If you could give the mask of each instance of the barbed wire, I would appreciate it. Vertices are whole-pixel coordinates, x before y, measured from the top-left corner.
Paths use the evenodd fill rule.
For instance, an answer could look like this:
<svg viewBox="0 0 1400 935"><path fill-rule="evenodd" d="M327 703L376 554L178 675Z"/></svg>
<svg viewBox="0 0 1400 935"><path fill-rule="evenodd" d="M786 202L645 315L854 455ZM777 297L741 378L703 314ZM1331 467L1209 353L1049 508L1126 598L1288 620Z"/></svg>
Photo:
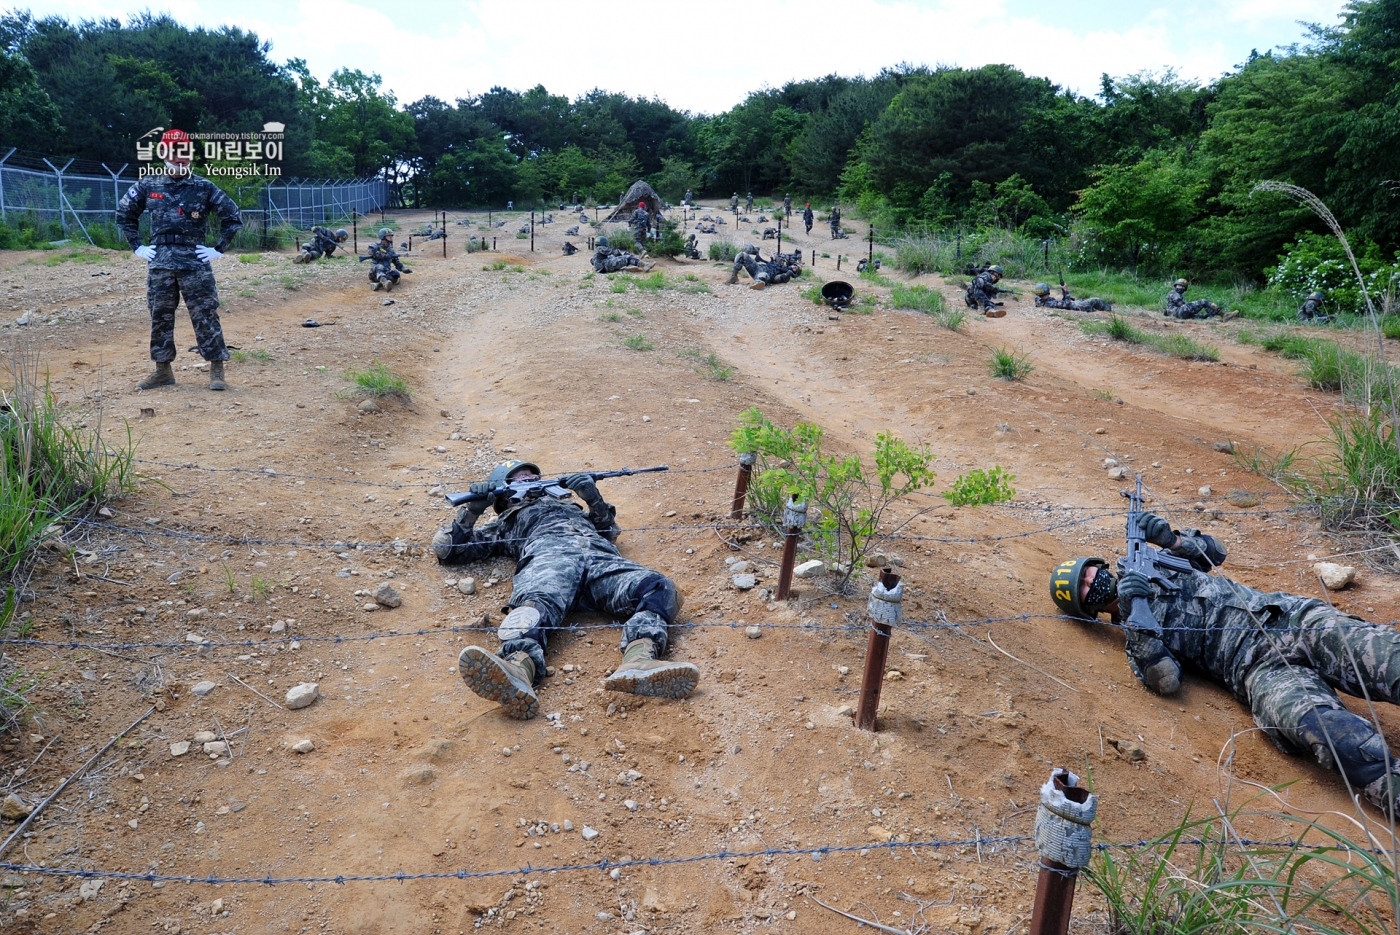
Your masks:
<svg viewBox="0 0 1400 935"><path fill-rule="evenodd" d="M848 845L827 845L730 851L724 850L683 857L649 857L612 861L605 858L594 862L535 866L528 863L520 867L485 871L463 869L417 873L351 874L288 877L260 876L223 877L214 875L196 876L129 871L52 867L0 862L0 870L45 876L214 885L235 884L257 884L270 886L288 884L387 882L451 879L481 879L561 873L668 866L711 861L783 856L804 857L819 860L831 855L904 849L980 848L1034 843L1034 838L1023 834L993 837L877 842ZM1248 848L1297 849L1390 855L1400 852L1390 849L1304 843L1297 840L1268 841L1232 837L1224 841L1199 838L1098 843L1091 846L1097 851L1145 849L1173 844L1202 847L1223 845L1240 850Z"/></svg>

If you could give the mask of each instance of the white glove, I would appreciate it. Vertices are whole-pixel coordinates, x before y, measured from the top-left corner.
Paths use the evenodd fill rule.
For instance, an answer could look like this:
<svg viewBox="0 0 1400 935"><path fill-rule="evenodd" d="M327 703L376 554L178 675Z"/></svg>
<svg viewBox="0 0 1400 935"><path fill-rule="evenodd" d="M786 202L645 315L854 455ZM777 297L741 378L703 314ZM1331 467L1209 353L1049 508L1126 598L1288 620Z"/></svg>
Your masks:
<svg viewBox="0 0 1400 935"><path fill-rule="evenodd" d="M203 245L197 245L195 251L198 259L207 263L214 259L220 258L224 255L213 248Z"/></svg>
<svg viewBox="0 0 1400 935"><path fill-rule="evenodd" d="M156 256L156 251L154 247L149 245L137 247L134 252L135 256L140 258L147 262L152 261Z"/></svg>

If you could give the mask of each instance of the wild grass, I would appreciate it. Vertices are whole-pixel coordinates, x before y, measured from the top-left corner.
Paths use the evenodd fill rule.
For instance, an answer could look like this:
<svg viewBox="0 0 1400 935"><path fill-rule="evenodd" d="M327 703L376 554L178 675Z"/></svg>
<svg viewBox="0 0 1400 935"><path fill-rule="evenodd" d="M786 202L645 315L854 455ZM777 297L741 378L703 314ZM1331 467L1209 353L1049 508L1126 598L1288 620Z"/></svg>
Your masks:
<svg viewBox="0 0 1400 935"><path fill-rule="evenodd" d="M622 342L625 347L631 350L638 351L648 351L654 349L654 344L642 334L636 334L627 338Z"/></svg>
<svg viewBox="0 0 1400 935"><path fill-rule="evenodd" d="M606 234L609 246L620 249L626 252L636 254L638 253L638 247L633 235L629 229L620 227L610 230Z"/></svg>
<svg viewBox="0 0 1400 935"><path fill-rule="evenodd" d="M374 398L395 397L406 401L412 398L407 380L376 359L365 369L347 371L345 378L356 385L355 392L359 395Z"/></svg>
<svg viewBox="0 0 1400 935"><path fill-rule="evenodd" d="M267 350L260 348L256 348L252 350L245 350L239 349L235 350L230 353L230 359L235 362L242 363L253 361L264 364L270 363L274 360Z"/></svg>
<svg viewBox="0 0 1400 935"><path fill-rule="evenodd" d="M723 364L714 353L710 353L705 359L707 369L706 374L710 379L721 382L725 382L731 379L734 371L734 367Z"/></svg>
<svg viewBox="0 0 1400 935"><path fill-rule="evenodd" d="M1173 332L1162 334L1141 329L1122 316L1112 315L1107 321L1086 321L1081 324L1081 329L1086 335L1107 337L1112 340L1131 345L1142 345L1164 354L1186 360L1219 361L1219 349L1212 345L1203 343L1178 332Z"/></svg>
<svg viewBox="0 0 1400 935"><path fill-rule="evenodd" d="M732 262L738 254L738 247L733 241L726 239L715 239L708 245L708 258L713 261Z"/></svg>
<svg viewBox="0 0 1400 935"><path fill-rule="evenodd" d="M1035 368L1030 362L1030 357L1029 353L1002 347L993 349L989 369L992 376L1011 381L1023 381Z"/></svg>
<svg viewBox="0 0 1400 935"><path fill-rule="evenodd" d="M929 315L935 315L944 311L946 306L942 293L922 285L895 284L891 294L891 304L896 308L917 310Z"/></svg>

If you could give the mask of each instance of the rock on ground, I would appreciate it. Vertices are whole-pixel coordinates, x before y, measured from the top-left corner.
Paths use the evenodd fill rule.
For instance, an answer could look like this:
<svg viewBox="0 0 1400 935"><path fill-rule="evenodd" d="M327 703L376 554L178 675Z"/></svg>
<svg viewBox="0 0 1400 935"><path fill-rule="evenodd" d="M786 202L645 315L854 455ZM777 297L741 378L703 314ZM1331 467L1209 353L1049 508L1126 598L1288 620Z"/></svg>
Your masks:
<svg viewBox="0 0 1400 935"><path fill-rule="evenodd" d="M17 793L10 793L0 803L0 819L13 822L21 821L31 813L32 809Z"/></svg>
<svg viewBox="0 0 1400 935"><path fill-rule="evenodd" d="M825 566L823 562L819 560L811 560L797 565L794 569L794 575L799 578L803 578L814 577L821 574L825 571Z"/></svg>
<svg viewBox="0 0 1400 935"><path fill-rule="evenodd" d="M286 707L294 710L306 707L316 701L319 696L319 685L315 683L301 683L287 690L285 698Z"/></svg>
<svg viewBox="0 0 1400 935"><path fill-rule="evenodd" d="M215 682L208 680L203 680L194 684L191 690L198 697L203 697L211 693L217 686Z"/></svg>
<svg viewBox="0 0 1400 935"><path fill-rule="evenodd" d="M402 596L387 582L383 582L373 591L372 596L379 605L389 608L399 608L402 604Z"/></svg>
<svg viewBox="0 0 1400 935"><path fill-rule="evenodd" d="M1335 591L1341 590L1354 582L1356 574L1356 567L1328 562L1317 562L1313 567L1315 574L1322 580L1324 585L1328 590Z"/></svg>

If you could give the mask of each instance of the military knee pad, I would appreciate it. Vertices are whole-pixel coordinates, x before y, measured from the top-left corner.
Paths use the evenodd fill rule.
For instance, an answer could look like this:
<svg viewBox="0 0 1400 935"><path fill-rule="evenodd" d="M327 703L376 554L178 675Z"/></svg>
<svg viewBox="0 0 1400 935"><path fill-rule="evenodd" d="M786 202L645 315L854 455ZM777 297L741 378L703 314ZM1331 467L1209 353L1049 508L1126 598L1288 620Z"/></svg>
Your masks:
<svg viewBox="0 0 1400 935"><path fill-rule="evenodd" d="M1320 765L1340 771L1352 786L1365 788L1385 776L1393 762L1385 741L1370 722L1342 708L1313 708L1300 719L1297 729L1298 741L1310 750Z"/></svg>
<svg viewBox="0 0 1400 935"><path fill-rule="evenodd" d="M656 614L667 624L673 623L677 618L683 606L684 600L683 595L672 580L658 573L654 573L638 583L636 612L649 611Z"/></svg>
<svg viewBox="0 0 1400 935"><path fill-rule="evenodd" d="M503 644L515 640L523 638L528 634L537 629L542 618L540 611L532 604L527 603L512 609L506 616L498 628L498 637Z"/></svg>

